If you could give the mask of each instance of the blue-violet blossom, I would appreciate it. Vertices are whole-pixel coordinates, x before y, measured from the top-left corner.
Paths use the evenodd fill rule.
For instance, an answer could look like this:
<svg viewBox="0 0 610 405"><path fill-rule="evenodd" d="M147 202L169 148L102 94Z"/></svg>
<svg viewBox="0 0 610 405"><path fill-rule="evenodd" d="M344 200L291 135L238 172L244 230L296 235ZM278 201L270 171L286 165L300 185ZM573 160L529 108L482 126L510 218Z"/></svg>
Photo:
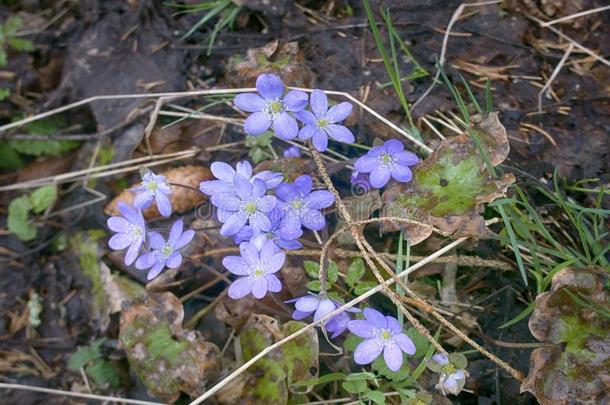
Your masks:
<svg viewBox="0 0 610 405"><path fill-rule="evenodd" d="M409 166L413 166L419 162L419 158L414 153L404 150L404 146L402 142L396 139L392 139L387 141L382 145L373 148L367 152L367 154L357 159L354 165L355 170L362 173L370 173L370 184L376 188L380 188L386 185L391 177L400 182L409 182L412 178L412 172Z"/></svg>
<svg viewBox="0 0 610 405"><path fill-rule="evenodd" d="M146 236L146 224L141 211L130 206L123 201L119 201L118 206L121 216L113 216L107 219L107 225L109 229L117 233L111 237L108 243L110 248L114 250L122 250L129 247L124 259L125 264L129 266L136 260Z"/></svg>
<svg viewBox="0 0 610 405"><path fill-rule="evenodd" d="M410 355L415 354L416 349L414 344L408 336L402 332L402 328L396 318L389 316L385 316L379 312L371 308L366 308L363 312L365 320L352 320L348 322L348 328L350 332L357 336L366 339L358 345L354 353L354 361L358 364L363 365L372 363L383 352L385 362L389 369L396 372L401 368L403 361L402 351Z"/></svg>
<svg viewBox="0 0 610 405"><path fill-rule="evenodd" d="M263 245L261 249L257 249L255 245L248 242L241 243L239 247L241 256L228 256L223 259L222 263L230 272L241 277L234 281L229 287L228 294L232 299L239 299L251 293L255 298L260 299L264 297L268 291L273 292L277 292L281 291L282 286L280 281L274 273L278 272L284 264L285 256L284 252L278 252L274 243L269 241Z"/></svg>
<svg viewBox="0 0 610 405"><path fill-rule="evenodd" d="M235 188L233 181L235 174L239 174L251 182L257 179L264 180L267 189L273 189L283 181L283 177L281 173L277 173L270 171L263 171L253 175L252 165L247 161L241 161L236 164L235 170L228 164L224 162L213 162L210 166L211 171L217 180L208 180L200 183L200 191L209 196L216 194L227 193L235 194Z"/></svg>
<svg viewBox="0 0 610 405"><path fill-rule="evenodd" d="M300 158L301 156L301 149L296 146L292 145L284 150L283 153L283 157L286 158Z"/></svg>
<svg viewBox="0 0 610 405"><path fill-rule="evenodd" d="M352 110L352 105L348 102L342 102L334 106L329 109L327 95L321 90L313 90L311 95L310 102L312 112L304 110L296 114L296 117L306 125L299 132L299 139L307 140L311 139L314 146L317 150L322 152L327 149L328 141L328 137L338 141L350 144L354 142L355 138L352 132L344 126L338 124L349 116Z"/></svg>
<svg viewBox="0 0 610 405"><path fill-rule="evenodd" d="M324 216L320 210L328 207L332 205L335 199L334 195L330 192L326 190L322 190L312 191L312 178L308 175L301 175L292 184L288 183L283 183L278 186L276 190L276 195L280 201L279 206L284 213L280 226L280 234L284 239L291 240L300 237L302 233L301 225L311 230L317 231L323 229L326 223Z"/></svg>
<svg viewBox="0 0 610 405"><path fill-rule="evenodd" d="M259 94L251 93L240 94L236 96L234 102L237 107L244 111L253 113L246 120L244 126L245 132L250 135L260 135L271 127L279 138L287 140L295 138L299 131L297 122L290 112L297 113L306 107L308 99L307 94L301 91L295 90L290 91L282 98L284 91L284 86L279 77L273 74L260 74L256 81L256 88Z"/></svg>
<svg viewBox="0 0 610 405"><path fill-rule="evenodd" d="M302 320L313 314L314 321L318 321L341 306L339 303L325 296L310 293L307 295L284 302L295 304L295 310L292 315L293 320ZM325 322L325 328L330 332L333 339L342 334L347 329L347 325L351 318L345 311L336 315ZM349 308L346 312L360 312L357 308Z"/></svg>
<svg viewBox="0 0 610 405"><path fill-rule="evenodd" d="M432 356L432 360L442 367L441 368L439 382L436 387L445 395L449 393L456 395L463 389L466 376L464 370L457 369L455 365L451 363L449 357L443 353L438 353Z"/></svg>
<svg viewBox="0 0 610 405"><path fill-rule="evenodd" d="M252 183L238 173L233 177L233 183L235 187L236 194L213 194L211 198L212 203L220 209L219 218L223 224L220 231L221 236L232 236L240 232L245 225L249 224L255 234L264 231L269 231L271 228L271 222L267 215L276 205L277 200L275 196L265 195L267 189L264 181L257 179Z"/></svg>
<svg viewBox="0 0 610 405"><path fill-rule="evenodd" d="M182 262L182 255L180 250L189 244L196 233L192 230L183 231L183 222L180 218L172 224L167 241L166 241L162 235L156 232L149 232L148 237L152 251L146 253L138 258L136 262L136 268L142 270L147 269L151 269L147 275L148 280L155 278L165 267L172 268L178 268Z"/></svg>
<svg viewBox="0 0 610 405"><path fill-rule="evenodd" d="M144 209L150 207L154 199L154 201L160 214L165 217L169 217L172 212L172 208L170 200L168 196L171 195L171 189L164 176L155 174L150 170L145 174L143 175L141 185L132 189L131 191L137 193L133 203L136 208Z"/></svg>

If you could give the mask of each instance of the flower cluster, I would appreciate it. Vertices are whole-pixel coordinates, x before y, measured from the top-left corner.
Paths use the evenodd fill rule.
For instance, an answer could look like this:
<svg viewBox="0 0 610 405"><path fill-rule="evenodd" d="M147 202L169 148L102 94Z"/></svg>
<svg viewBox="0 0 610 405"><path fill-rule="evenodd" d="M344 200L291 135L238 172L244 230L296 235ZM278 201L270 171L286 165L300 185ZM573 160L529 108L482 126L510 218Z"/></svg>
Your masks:
<svg viewBox="0 0 610 405"><path fill-rule="evenodd" d="M200 184L200 191L209 196L211 202L217 209L217 218L222 224L220 231L221 236L231 237L239 244L241 256L227 256L222 264L232 273L242 277L235 281L229 289L229 296L238 299L250 294L259 299L264 297L268 291L279 292L282 284L274 274L281 269L285 259L282 249L298 249L303 246L297 239L303 235L303 228L317 231L325 228L325 220L321 210L332 205L334 201L334 195L326 190L313 190L313 181L310 175L301 175L292 183L283 182L282 174L264 171L253 175L252 167L248 161L238 162L235 169L223 162L212 162L211 170L216 179L205 181Z"/></svg>
<svg viewBox="0 0 610 405"><path fill-rule="evenodd" d="M151 206L154 200L159 212L165 217L170 217L172 210L170 199L171 189L164 176L156 175L151 171L147 171L142 177L141 185L131 190L136 193L133 206L121 201L117 204L121 216L112 216L107 221L108 228L115 233L109 240L109 248L119 251L127 249L124 260L125 264L129 266L135 262L136 269L149 271L146 278L150 280L159 275L164 268L178 268L182 262L181 250L185 248L191 241L195 234L193 230L183 231L183 221L179 219L173 223L167 240L158 232L148 231L142 210Z"/></svg>
<svg viewBox="0 0 610 405"><path fill-rule="evenodd" d="M271 128L278 137L285 140L291 140L297 138L303 140L311 140L315 148L319 151L326 151L329 137L337 141L350 144L356 140L351 130L339 124L350 115L352 110L352 105L347 102L340 103L329 108L327 95L321 90L313 90L310 99L304 91L292 90L285 94L285 86L277 75L269 74L262 74L257 78L256 87L258 94L246 93L237 95L234 101L235 105L243 111L253 113L245 120L244 129L247 134L255 136L263 133ZM296 151L290 151L288 157L294 157ZM304 124L300 130L297 120ZM309 102L311 111L305 109Z"/></svg>

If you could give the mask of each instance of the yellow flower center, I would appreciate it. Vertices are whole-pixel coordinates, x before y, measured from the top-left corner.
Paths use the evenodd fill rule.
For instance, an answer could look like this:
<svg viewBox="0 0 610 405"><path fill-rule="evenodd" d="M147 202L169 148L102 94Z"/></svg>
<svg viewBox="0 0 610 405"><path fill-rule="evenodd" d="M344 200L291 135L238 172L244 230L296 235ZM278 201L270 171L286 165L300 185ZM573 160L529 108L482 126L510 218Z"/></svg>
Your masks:
<svg viewBox="0 0 610 405"><path fill-rule="evenodd" d="M393 160L391 156L389 154L385 153L381 158L382 162L385 164L389 164L393 162Z"/></svg>
<svg viewBox="0 0 610 405"><path fill-rule="evenodd" d="M278 114L282 111L283 105L280 101L276 100L275 101L271 101L269 104L269 108L270 112L274 114Z"/></svg>
<svg viewBox="0 0 610 405"><path fill-rule="evenodd" d="M153 181L154 182L148 182L147 185L148 190L153 191L155 191L158 187L157 183Z"/></svg>
<svg viewBox="0 0 610 405"><path fill-rule="evenodd" d="M265 275L265 271L261 268L256 268L253 273L254 277L255 277L259 278L264 276Z"/></svg>
<svg viewBox="0 0 610 405"><path fill-rule="evenodd" d="M244 209L247 214L251 215L257 212L257 207L255 203L253 202L249 202L245 205Z"/></svg>
<svg viewBox="0 0 610 405"><path fill-rule="evenodd" d="M457 370L454 364L450 363L446 363L448 364L443 365L441 371L441 373L448 375L454 374Z"/></svg>
<svg viewBox="0 0 610 405"><path fill-rule="evenodd" d="M318 126L321 128L325 128L329 124L327 120L325 119L322 119L318 120Z"/></svg>
<svg viewBox="0 0 610 405"><path fill-rule="evenodd" d="M161 250L162 254L166 256L168 256L173 253L173 248L168 244L166 244Z"/></svg>
<svg viewBox="0 0 610 405"><path fill-rule="evenodd" d="M392 337L392 335L390 331L386 329L383 329L380 334L380 339L385 340L390 340Z"/></svg>

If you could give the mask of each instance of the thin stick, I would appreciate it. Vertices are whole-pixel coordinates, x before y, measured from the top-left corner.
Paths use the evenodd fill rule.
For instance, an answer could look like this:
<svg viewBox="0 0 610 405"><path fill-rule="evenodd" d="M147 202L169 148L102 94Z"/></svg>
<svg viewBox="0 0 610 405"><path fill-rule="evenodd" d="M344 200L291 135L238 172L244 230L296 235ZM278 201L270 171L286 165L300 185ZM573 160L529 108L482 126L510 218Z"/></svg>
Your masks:
<svg viewBox="0 0 610 405"><path fill-rule="evenodd" d="M610 5L604 6L576 13L543 23L540 25L543 27L548 27L552 25L570 20L576 18L608 10L610 9Z"/></svg>
<svg viewBox="0 0 610 405"><path fill-rule="evenodd" d="M559 61L551 75L538 94L538 112L542 115L542 99L544 94L550 87L552 83L558 74L572 52L574 48L575 44L571 41L570 43L560 61Z"/></svg>
<svg viewBox="0 0 610 405"><path fill-rule="evenodd" d="M72 397L91 399L101 401L106 401L138 405L164 405L163 403L131 399L122 398L89 394L77 393L69 391L60 390L41 387L16 384L0 383L0 388L7 389L13 389L57 395Z"/></svg>
<svg viewBox="0 0 610 405"><path fill-rule="evenodd" d="M418 104L422 102L425 97L431 92L435 85L439 80L441 67L444 65L446 58L446 54L449 37L454 24L458 21L465 8L465 7L478 6L486 6L501 3L503 0L492 0L494 1L489 1L474 3L462 3L454 12L449 22L445 31L442 43L440 56L438 62L440 67L438 68L430 86L428 88L412 105L412 110L415 109Z"/></svg>
<svg viewBox="0 0 610 405"><path fill-rule="evenodd" d="M559 30L552 26L548 26L544 27L544 22L537 18L530 15L525 14L527 17L536 22L542 27L547 28L551 30L559 36L569 42L574 44L575 47L588 54L598 61L610 67L610 61L603 57L599 55L590 49L584 46Z"/></svg>
<svg viewBox="0 0 610 405"><path fill-rule="evenodd" d="M290 335L267 347L220 381L204 394L189 404L192 405L197 405L209 398L217 392L261 358L277 348L306 332L314 327L321 325L331 318L363 301L382 290L384 288L391 285L395 282L393 278L391 278L371 289L333 311L317 321L311 323L301 329ZM402 278L407 276L414 271L429 263L464 242L468 238L462 237L435 252L423 260L414 264L407 269L400 273L399 277Z"/></svg>

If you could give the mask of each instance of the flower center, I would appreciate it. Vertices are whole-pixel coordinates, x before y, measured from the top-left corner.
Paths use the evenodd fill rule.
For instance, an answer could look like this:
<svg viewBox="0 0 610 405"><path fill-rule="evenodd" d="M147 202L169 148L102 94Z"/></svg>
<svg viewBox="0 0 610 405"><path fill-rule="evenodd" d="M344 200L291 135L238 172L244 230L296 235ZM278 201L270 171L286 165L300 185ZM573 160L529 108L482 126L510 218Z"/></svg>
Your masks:
<svg viewBox="0 0 610 405"><path fill-rule="evenodd" d="M275 236L273 232L268 232L266 235L267 240L271 240L275 239Z"/></svg>
<svg viewBox="0 0 610 405"><path fill-rule="evenodd" d="M329 124L328 120L324 119L320 119L319 121L318 119L318 124L319 128L325 128Z"/></svg>
<svg viewBox="0 0 610 405"><path fill-rule="evenodd" d="M268 101L262 111L269 119L273 121L278 118L280 114L284 111L284 103L278 99L274 100Z"/></svg>
<svg viewBox="0 0 610 405"><path fill-rule="evenodd" d="M137 239L141 238L144 232L144 231L141 226L132 225L130 229L130 234L132 237L132 239Z"/></svg>
<svg viewBox="0 0 610 405"><path fill-rule="evenodd" d="M386 342L391 340L393 336L390 330L386 329L382 329L379 333L378 338L385 342Z"/></svg>
<svg viewBox="0 0 610 405"><path fill-rule="evenodd" d="M393 165L394 163L394 159L389 153L385 152L379 157L379 161L381 164L388 165Z"/></svg>
<svg viewBox="0 0 610 405"><path fill-rule="evenodd" d="M264 276L265 275L265 271L262 268L258 267L253 271L253 275L255 278L259 278Z"/></svg>
<svg viewBox="0 0 610 405"><path fill-rule="evenodd" d="M153 181L149 182L148 182L146 186L149 191L155 191L158 187L157 183Z"/></svg>
<svg viewBox="0 0 610 405"><path fill-rule="evenodd" d="M167 244L161 249L161 253L166 257L170 256L173 252L173 249L171 245L170 244Z"/></svg>
<svg viewBox="0 0 610 405"><path fill-rule="evenodd" d="M251 201L251 202L246 203L243 209L249 216L255 214L257 210L257 206L256 203Z"/></svg>
<svg viewBox="0 0 610 405"><path fill-rule="evenodd" d="M452 374L456 373L457 370L454 364L450 363L446 363L448 364L443 365L441 369L441 373L448 375L452 375Z"/></svg>

